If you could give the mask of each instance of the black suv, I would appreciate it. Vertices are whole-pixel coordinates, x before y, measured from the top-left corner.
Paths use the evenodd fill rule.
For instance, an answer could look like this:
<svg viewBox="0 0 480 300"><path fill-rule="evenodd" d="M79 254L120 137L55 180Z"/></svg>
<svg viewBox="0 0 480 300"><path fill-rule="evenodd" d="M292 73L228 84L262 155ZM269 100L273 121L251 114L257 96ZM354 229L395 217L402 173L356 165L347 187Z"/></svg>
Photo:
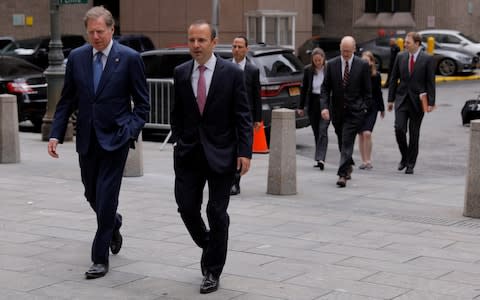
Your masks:
<svg viewBox="0 0 480 300"><path fill-rule="evenodd" d="M155 49L155 47L151 39L147 36L140 34L129 34L127 35L117 35L113 37L116 40L121 44L125 45L137 51L138 52L142 52L151 50Z"/></svg>
<svg viewBox="0 0 480 300"><path fill-rule="evenodd" d="M271 120L271 110L277 108L285 108L296 109L300 98L300 91L302 82L304 65L301 62L293 53L292 49L270 46L261 44L257 45L249 45L248 59L260 69L260 76L262 107L262 116L264 123L267 140L269 140ZM173 71L176 66L191 59L190 53L188 48L169 48L167 49L161 49L145 52L141 54L145 64L147 81L149 80L152 111L146 126L146 130L155 128L156 120L169 120L167 114L169 113L170 103L163 98L164 101L160 101L157 96L156 89L151 86L155 84L156 79L173 79ZM231 45L217 45L214 51L219 56L226 59L232 59ZM301 117L296 115L296 128L302 128L310 125L307 117ZM171 93L169 98L174 99Z"/></svg>
<svg viewBox="0 0 480 300"><path fill-rule="evenodd" d="M8 50L3 53L5 55L11 55L25 60L45 70L49 66L48 57L50 38L49 36L44 36L35 38L15 41L13 47L10 46ZM65 58L67 58L72 49L85 45L86 41L82 35L62 35L61 39L63 47L62 49Z"/></svg>

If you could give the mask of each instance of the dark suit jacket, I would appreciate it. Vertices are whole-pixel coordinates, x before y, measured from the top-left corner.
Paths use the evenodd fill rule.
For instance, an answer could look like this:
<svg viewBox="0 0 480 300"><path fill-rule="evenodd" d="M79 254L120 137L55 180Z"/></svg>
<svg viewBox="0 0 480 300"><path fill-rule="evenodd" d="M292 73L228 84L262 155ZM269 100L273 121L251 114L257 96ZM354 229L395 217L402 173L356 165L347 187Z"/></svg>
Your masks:
<svg viewBox="0 0 480 300"><path fill-rule="evenodd" d="M249 101L251 113L252 114L253 122L260 122L262 119L262 109L260 93L260 89L259 70L256 66L250 63L247 58L244 70L247 95Z"/></svg>
<svg viewBox="0 0 480 300"><path fill-rule="evenodd" d="M349 111L354 113L359 112L364 112L370 108L372 104L372 94L370 72L370 68L367 62L358 57L354 56L349 74L349 82L344 89L343 84L341 57L339 56L328 61L324 80L322 85L320 101L321 103L321 110L326 109L330 110L331 117L333 122L337 120L342 120L344 111ZM332 100L328 101L330 95Z"/></svg>
<svg viewBox="0 0 480 300"><path fill-rule="evenodd" d="M395 102L395 109L397 109L408 97L413 105L415 111L422 112L419 96L421 93L426 92L428 96L428 101L430 106L434 106L435 102L435 73L433 57L421 50L414 65L414 69L411 75L408 69L409 61L409 54L407 50L397 55L391 75L391 79L389 83L389 102Z"/></svg>
<svg viewBox="0 0 480 300"><path fill-rule="evenodd" d="M200 114L192 87L191 78L195 61L191 60L175 68L174 73L174 82L175 100L171 115L172 140L177 143L175 149L175 159L185 158L200 145L202 146L209 165L216 173L231 173L236 167L236 158L240 156L251 158L252 152L252 137L253 133L250 109L245 89L245 83L243 71L232 63L217 56L217 61L208 93L203 115Z"/></svg>
<svg viewBox="0 0 480 300"><path fill-rule="evenodd" d="M143 62L139 54L135 51L114 41L98 86L96 94L94 93L93 80L93 57L92 46L87 44L72 51L69 56L65 76L65 80L62 94L57 106L52 126L51 137L58 139L60 143L63 141L69 118L73 111L78 108L76 131L76 149L79 154L87 154L91 138L92 128L94 128L98 141L102 148L108 151L116 150L127 143L137 139L145 123L149 109L149 100ZM135 104L132 110L131 100Z"/></svg>
<svg viewBox="0 0 480 300"><path fill-rule="evenodd" d="M305 106L310 107L311 107L311 103L310 102L312 99L311 95L312 93L312 89L314 73L312 69L311 64L310 64L304 67L304 73L302 85L300 101L298 107L300 109L304 109ZM323 72L325 72L326 68L326 66L324 66Z"/></svg>

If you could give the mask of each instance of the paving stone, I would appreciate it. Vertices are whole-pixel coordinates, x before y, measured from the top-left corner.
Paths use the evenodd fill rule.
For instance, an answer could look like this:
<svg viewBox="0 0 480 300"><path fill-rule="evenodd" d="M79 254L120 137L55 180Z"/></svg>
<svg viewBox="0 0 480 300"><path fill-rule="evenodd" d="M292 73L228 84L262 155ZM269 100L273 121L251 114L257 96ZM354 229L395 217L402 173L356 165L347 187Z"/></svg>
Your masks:
<svg viewBox="0 0 480 300"><path fill-rule="evenodd" d="M396 262L398 263L407 261L412 259L416 257L415 255L389 251L363 248L348 246L339 245L331 243L314 249L316 251L328 253L332 253L356 257L370 258L379 260L383 260L391 262Z"/></svg>
<svg viewBox="0 0 480 300"><path fill-rule="evenodd" d="M410 290L422 291L425 292L469 298L473 298L480 294L480 290L476 286L440 280L425 279L412 276L401 275L382 272L363 279L362 281L404 288Z"/></svg>
<svg viewBox="0 0 480 300"><path fill-rule="evenodd" d="M359 268L363 270L380 271L391 273L413 276L430 279L434 279L451 272L447 270L418 266L407 263L397 263L374 259L367 258L353 257L334 263L337 265L354 267Z"/></svg>
<svg viewBox="0 0 480 300"><path fill-rule="evenodd" d="M4 270L0 270L0 290L7 289L23 292L27 292L32 290L37 289L57 283L64 280L61 280L44 276L33 275L20 272L16 272Z"/></svg>
<svg viewBox="0 0 480 300"><path fill-rule="evenodd" d="M333 292L319 298L315 299L316 300L378 300L383 298L376 298L365 296L357 295L345 292L346 291L333 291Z"/></svg>
<svg viewBox="0 0 480 300"><path fill-rule="evenodd" d="M395 300L465 300L470 299L472 298L447 295L442 295L437 293L418 291L408 291L410 292L404 294L399 297L395 298Z"/></svg>

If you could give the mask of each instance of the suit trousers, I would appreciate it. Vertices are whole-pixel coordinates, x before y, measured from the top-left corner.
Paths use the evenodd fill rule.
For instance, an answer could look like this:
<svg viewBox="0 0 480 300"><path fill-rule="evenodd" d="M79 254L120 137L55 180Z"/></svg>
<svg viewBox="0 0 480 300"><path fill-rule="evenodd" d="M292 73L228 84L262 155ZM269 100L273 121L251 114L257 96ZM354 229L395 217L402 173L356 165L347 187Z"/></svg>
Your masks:
<svg viewBox="0 0 480 300"><path fill-rule="evenodd" d="M174 190L179 213L187 229L193 240L204 252L204 259L203 263L206 271L212 273L215 277L219 277L222 272L226 260L228 239L229 217L227 210L229 202L231 186L235 171L234 165L231 171L225 174L215 173L209 166L202 147L199 143L186 157L178 158L174 151L175 186ZM206 211L209 227L208 231L201 215L201 210L203 199L203 191L206 183L208 183L208 200Z"/></svg>
<svg viewBox="0 0 480 300"><path fill-rule="evenodd" d="M109 248L112 237L113 231L120 228L122 224L122 219L121 215L117 213L118 199L125 165L129 149L129 143L114 151L106 151L100 146L93 129L88 153L85 155L79 155L79 161L81 172L81 177L85 190L84 194L91 207L96 212L97 225L97 229L94 240L92 245L91 256L93 263L108 263L109 253Z"/></svg>
<svg viewBox="0 0 480 300"><path fill-rule="evenodd" d="M420 129L424 114L424 112L415 110L410 98L407 96L403 103L395 110L395 133L397 142L401 155L401 162L412 168L415 166L419 149L419 143ZM408 127L409 140L407 143L407 128Z"/></svg>
<svg viewBox="0 0 480 300"><path fill-rule="evenodd" d="M340 159L339 168L337 172L337 176L346 177L348 170L354 163L353 158L352 158L355 141L356 136L359 129L364 122L365 117L366 113L362 111L354 112L349 110L345 110L341 119L342 120L334 119L334 123L335 131L338 139L340 154L341 152Z"/></svg>
<svg viewBox="0 0 480 300"><path fill-rule="evenodd" d="M328 143L328 127L331 121L325 120L321 117L320 102L320 94L310 94L311 100L309 101L308 114L311 127L314 134L315 142L315 154L314 159L317 161L325 161L327 151Z"/></svg>

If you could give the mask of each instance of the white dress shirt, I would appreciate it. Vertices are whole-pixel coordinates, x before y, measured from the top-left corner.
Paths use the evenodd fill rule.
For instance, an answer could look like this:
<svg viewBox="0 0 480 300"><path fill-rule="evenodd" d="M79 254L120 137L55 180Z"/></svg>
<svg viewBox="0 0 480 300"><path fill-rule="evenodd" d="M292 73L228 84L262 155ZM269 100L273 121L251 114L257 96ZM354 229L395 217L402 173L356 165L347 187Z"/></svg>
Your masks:
<svg viewBox="0 0 480 300"><path fill-rule="evenodd" d="M215 55L212 54L212 55L209 59L205 64L206 69L205 69L204 73L206 85L206 94L208 97L208 94L214 71L217 59ZM194 59L194 65L192 74L191 79L192 88L194 92L195 97L197 97L197 91L199 75L200 75L199 70L198 71L199 64Z"/></svg>

